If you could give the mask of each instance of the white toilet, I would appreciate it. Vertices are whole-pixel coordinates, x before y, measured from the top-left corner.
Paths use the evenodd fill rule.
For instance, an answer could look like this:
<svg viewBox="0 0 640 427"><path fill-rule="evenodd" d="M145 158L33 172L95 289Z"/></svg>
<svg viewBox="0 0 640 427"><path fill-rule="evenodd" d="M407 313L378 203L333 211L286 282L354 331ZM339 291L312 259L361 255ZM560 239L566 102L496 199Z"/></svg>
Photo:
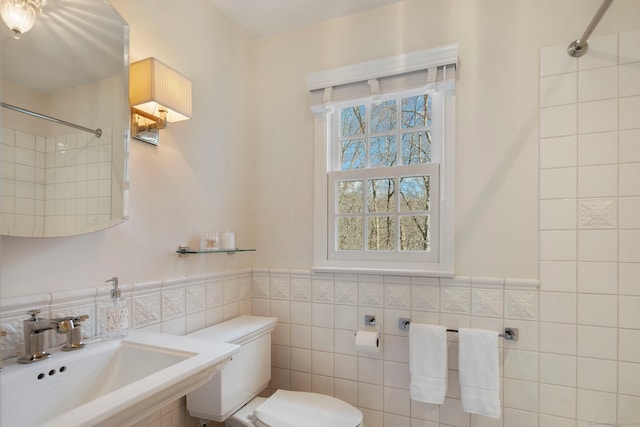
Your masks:
<svg viewBox="0 0 640 427"><path fill-rule="evenodd" d="M362 427L363 415L358 409L334 397L313 393L278 390L270 398L256 397L269 383L271 370L271 333L277 322L277 318L249 316L242 316L193 333L191 337L240 345L240 350L224 368L213 376L210 382L187 395L187 409L191 416L213 421L222 422L229 427Z"/></svg>

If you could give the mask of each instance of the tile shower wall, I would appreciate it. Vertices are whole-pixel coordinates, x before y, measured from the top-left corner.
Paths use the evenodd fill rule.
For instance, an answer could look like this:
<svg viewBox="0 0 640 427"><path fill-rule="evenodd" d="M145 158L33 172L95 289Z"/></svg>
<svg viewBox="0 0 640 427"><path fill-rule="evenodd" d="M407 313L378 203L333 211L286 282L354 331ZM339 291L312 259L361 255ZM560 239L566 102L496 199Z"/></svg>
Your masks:
<svg viewBox="0 0 640 427"><path fill-rule="evenodd" d="M45 191L45 138L12 130L2 127L0 135L0 225L4 234L31 232L35 228L41 235L44 231Z"/></svg>
<svg viewBox="0 0 640 427"><path fill-rule="evenodd" d="M253 269L252 314L278 317L279 321L272 336L272 390L281 389L318 392L338 397L358 407L364 413L366 427L507 426L521 426L538 425L538 281L532 280L477 277L456 277L451 279L357 274L313 274L308 271L276 269ZM409 396L408 331L398 329L398 318L410 318L414 322L441 324L454 328L465 327L483 328L501 331L506 326L519 328L521 336L518 342L500 342L500 350L504 414L500 421L465 414L461 408L457 369L457 335L449 333L449 382L447 398L443 405L430 405L412 401ZM356 353L354 331L364 328L364 314L375 315L383 330L381 351L376 354Z"/></svg>
<svg viewBox="0 0 640 427"><path fill-rule="evenodd" d="M46 138L2 127L0 143L0 223L3 228L3 234L9 235L31 233L35 236L53 236L95 230L97 224L108 222L111 216L111 165L112 161L111 144L111 129L104 129L101 139L83 131L61 136Z"/></svg>
<svg viewBox="0 0 640 427"><path fill-rule="evenodd" d="M598 424L627 426L640 424L640 30L590 39L588 52L579 59L568 57L565 44L540 50L540 337L538 402L541 426L580 426Z"/></svg>

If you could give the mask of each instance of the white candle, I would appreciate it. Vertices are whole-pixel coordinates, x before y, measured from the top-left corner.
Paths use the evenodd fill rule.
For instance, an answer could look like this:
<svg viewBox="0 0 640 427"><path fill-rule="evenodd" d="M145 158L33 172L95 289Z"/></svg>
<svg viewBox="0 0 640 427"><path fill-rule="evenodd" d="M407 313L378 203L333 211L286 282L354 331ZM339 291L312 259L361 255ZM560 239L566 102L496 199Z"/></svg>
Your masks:
<svg viewBox="0 0 640 427"><path fill-rule="evenodd" d="M235 244L235 237L234 232L223 232L221 236L221 243L222 249L229 250L231 250L236 249Z"/></svg>

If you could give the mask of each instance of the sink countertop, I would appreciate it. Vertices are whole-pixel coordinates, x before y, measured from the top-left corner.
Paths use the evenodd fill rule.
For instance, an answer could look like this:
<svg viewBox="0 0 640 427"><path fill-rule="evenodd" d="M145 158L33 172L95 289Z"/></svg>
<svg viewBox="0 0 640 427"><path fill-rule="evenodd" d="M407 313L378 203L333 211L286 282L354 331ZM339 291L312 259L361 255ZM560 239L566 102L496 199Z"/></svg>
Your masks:
<svg viewBox="0 0 640 427"><path fill-rule="evenodd" d="M131 330L128 336L121 340L105 341L87 341L87 348L72 352L62 352L58 349L52 349L53 359L26 365L17 363L15 359L3 362L3 370L0 374L0 382L17 378L23 374L26 378L35 372L48 369L47 364L63 362L66 364L111 350L119 346L127 346L167 354L174 354L185 359L94 399L48 420L40 425L48 427L85 426L126 426L137 422L209 381L212 374L223 367L233 354L239 350L239 346L225 343L209 342L192 338L146 331ZM144 360L131 360L126 363L140 363L144 364ZM37 401L26 402L27 410L29 405L37 405Z"/></svg>

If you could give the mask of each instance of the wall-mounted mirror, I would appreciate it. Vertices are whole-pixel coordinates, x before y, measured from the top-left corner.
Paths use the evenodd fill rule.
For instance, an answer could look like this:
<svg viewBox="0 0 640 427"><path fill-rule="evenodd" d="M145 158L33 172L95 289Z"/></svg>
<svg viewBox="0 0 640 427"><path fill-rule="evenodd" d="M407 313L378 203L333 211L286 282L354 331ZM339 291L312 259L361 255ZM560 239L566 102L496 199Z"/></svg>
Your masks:
<svg viewBox="0 0 640 427"><path fill-rule="evenodd" d="M96 231L124 222L128 216L128 153L129 119L128 85L129 67L129 27L107 0L48 0L31 30L14 39L12 31L0 20L1 91L0 178L0 235L39 237L68 236ZM12 106L92 130L87 131L18 111ZM93 129L101 129L101 136L97 136Z"/></svg>

